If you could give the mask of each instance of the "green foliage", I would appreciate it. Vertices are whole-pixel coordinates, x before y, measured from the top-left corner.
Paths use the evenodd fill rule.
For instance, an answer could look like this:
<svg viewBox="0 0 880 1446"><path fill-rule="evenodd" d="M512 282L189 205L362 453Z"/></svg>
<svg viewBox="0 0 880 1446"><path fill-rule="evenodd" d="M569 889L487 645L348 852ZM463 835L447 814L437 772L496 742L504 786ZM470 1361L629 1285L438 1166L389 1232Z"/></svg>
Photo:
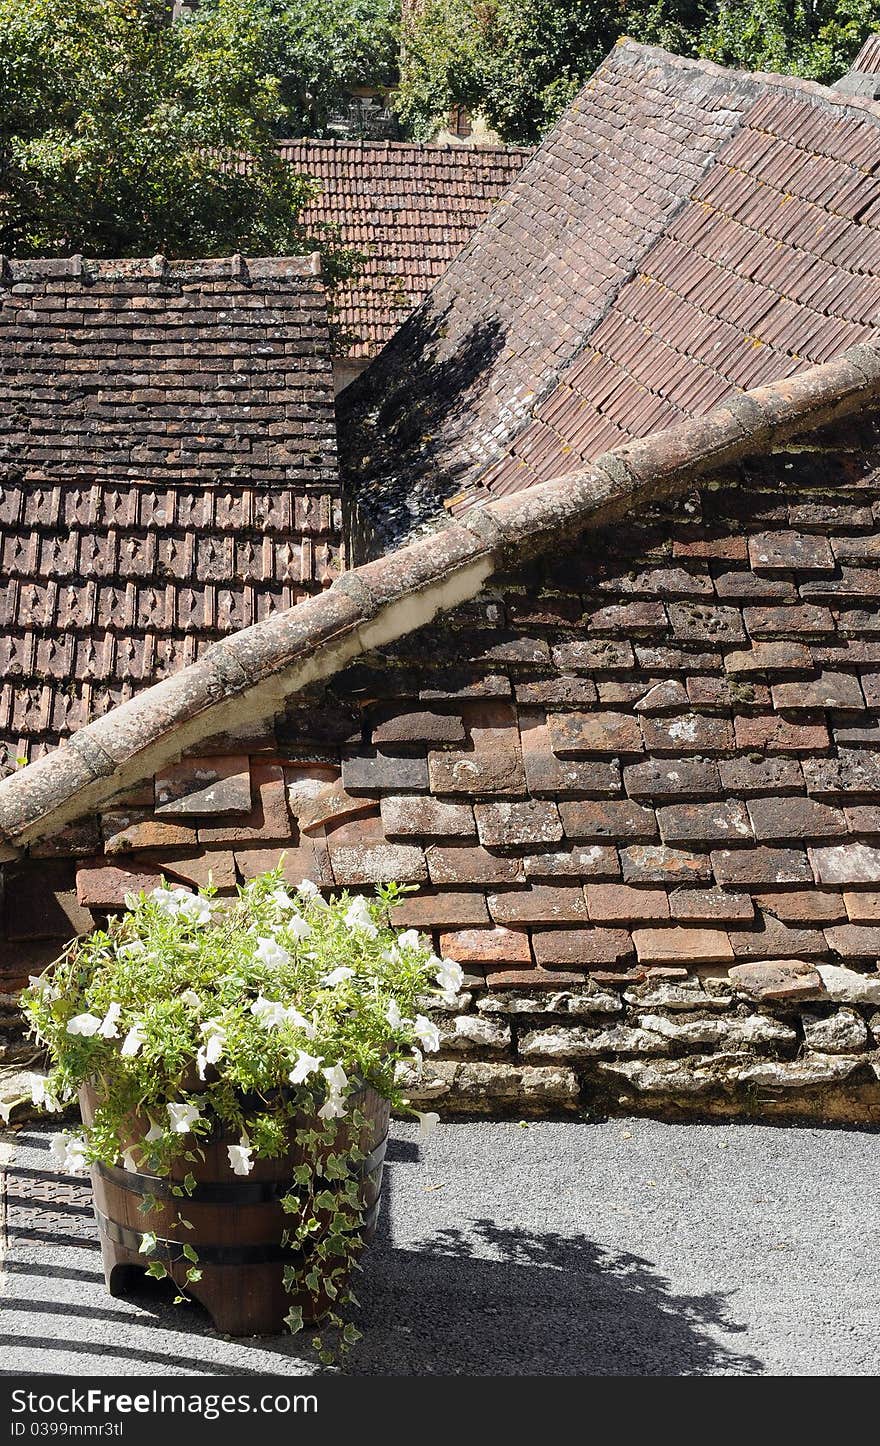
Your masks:
<svg viewBox="0 0 880 1446"><path fill-rule="evenodd" d="M868 34L880 27L880 0L714 0L635 0L603 5L596 0L428 0L410 13L404 26L400 87L396 103L402 118L417 136L428 137L456 104L485 115L490 125L507 141L531 145L538 141L586 79L622 35L735 67L800 74L829 84L845 71Z"/></svg>
<svg viewBox="0 0 880 1446"><path fill-rule="evenodd" d="M324 135L329 115L355 86L391 87L396 81L399 34L399 0L298 0L294 5L285 0L204 0L190 24L199 27L217 24L236 34L239 49L243 43L253 57L253 66L277 78L282 114L279 127L287 137Z"/></svg>
<svg viewBox="0 0 880 1446"><path fill-rule="evenodd" d="M24 993L24 1009L36 1037L47 1046L54 1068L35 1088L34 1100L55 1112L89 1081L100 1096L92 1123L79 1132L62 1131L52 1142L53 1158L64 1171L80 1171L93 1161L175 1179L178 1198L194 1194L198 1178L179 1164L198 1158L199 1142L217 1132L225 1140L231 1174L248 1175L259 1158L284 1158L295 1141L301 1155L281 1204L288 1218L286 1243L302 1253L300 1265L285 1268L285 1284L295 1297L307 1296L339 1331L342 1349L356 1338L342 1328L363 1210L356 1164L364 1157L357 1141L367 1124L357 1105L361 1086L370 1085L399 1108L409 1107L397 1076L421 1063L421 1050L438 1048L438 1030L420 1008L445 1001L463 980L459 965L433 957L428 942L412 930L399 934L388 926L389 911L405 891L389 883L370 901L343 893L327 901L306 881L292 894L284 887L280 867L240 888L236 900L217 900L209 887L198 894L165 886L126 900L130 912L68 947L63 956ZM198 1250L178 1235L161 1243L179 1286L197 1280ZM159 1203L151 1197L145 1212L140 1251L153 1257L161 1244L149 1221ZM178 1210L177 1227L193 1229ZM295 1304L288 1321L302 1321Z"/></svg>
<svg viewBox="0 0 880 1446"><path fill-rule="evenodd" d="M291 81L278 73L279 47L263 22L268 6L255 0L216 0L189 20L170 25L168 0L0 0L0 252L20 256L85 254L93 256L259 254L300 254L320 248L325 254L331 279L351 271L355 259L339 249L331 236L307 235L297 216L314 189L277 154L276 133L302 121L302 106L290 112ZM314 63L301 72L302 94L318 94L325 105L330 76L314 77ZM342 23L339 11L356 6L359 0L338 0L332 23ZM229 164L234 157L247 157L247 163Z"/></svg>

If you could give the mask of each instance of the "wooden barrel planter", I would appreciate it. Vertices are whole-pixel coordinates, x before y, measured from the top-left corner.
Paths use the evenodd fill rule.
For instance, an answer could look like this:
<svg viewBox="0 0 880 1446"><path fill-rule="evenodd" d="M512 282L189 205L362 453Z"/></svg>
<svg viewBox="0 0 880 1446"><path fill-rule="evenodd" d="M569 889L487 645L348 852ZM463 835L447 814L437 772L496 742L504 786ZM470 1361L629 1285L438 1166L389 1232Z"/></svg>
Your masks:
<svg viewBox="0 0 880 1446"><path fill-rule="evenodd" d="M110 1295L121 1297L131 1290L134 1272L143 1273L152 1259L161 1260L181 1292L203 1304L218 1331L231 1336L272 1334L284 1331L284 1318L292 1306L300 1306L307 1322L323 1314L308 1295L292 1295L283 1288L284 1266L301 1264L304 1256L282 1244L282 1237L292 1218L283 1211L279 1200L291 1190L293 1168L306 1159L301 1148L293 1144L286 1156L273 1160L256 1160L249 1176L237 1177L230 1168L226 1146L239 1138L218 1135L200 1143L205 1160L176 1162L171 1176L158 1177L96 1163L91 1170L95 1214L99 1228L105 1281ZM356 1144L366 1157L352 1167L361 1179L361 1197L365 1213L359 1242L366 1245L374 1236L378 1220L389 1118L389 1102L367 1086L352 1097L352 1102L367 1118ZM90 1124L100 1098L90 1086L79 1091L84 1123ZM190 1264L181 1251L185 1243L197 1250L202 1279L189 1285L185 1277ZM197 1181L192 1196L176 1197L170 1188L190 1171ZM154 1233L158 1246L150 1258L139 1252L144 1232ZM146 1122L132 1134L134 1144L150 1125ZM293 1121L291 1131L308 1126L308 1119ZM179 1223L179 1213L193 1224L190 1231ZM139 1209L147 1197L153 1197L149 1211Z"/></svg>

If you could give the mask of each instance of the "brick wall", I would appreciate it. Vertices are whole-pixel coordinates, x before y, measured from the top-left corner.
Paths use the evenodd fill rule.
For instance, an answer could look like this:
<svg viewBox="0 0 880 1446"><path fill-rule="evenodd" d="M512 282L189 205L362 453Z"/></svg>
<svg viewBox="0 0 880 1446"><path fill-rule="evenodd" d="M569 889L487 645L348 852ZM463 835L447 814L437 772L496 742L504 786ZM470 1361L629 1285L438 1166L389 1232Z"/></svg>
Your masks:
<svg viewBox="0 0 880 1446"><path fill-rule="evenodd" d="M53 860L18 865L30 916L11 877L7 929L58 938L120 902L125 891L159 875L200 883L210 870L223 890L269 866L286 846L286 876L359 890L388 877L420 886L398 912L398 923L419 927L467 970L459 1008L442 1016L444 1049L416 1088L449 1108L512 1111L614 1107L874 1119L880 1106L880 767L876 745L880 725L880 540L876 499L880 432L865 422L745 466L670 507L582 540L552 560L516 574L448 619L348 668L321 694L293 699L285 715L245 739L220 740L46 847Z"/></svg>

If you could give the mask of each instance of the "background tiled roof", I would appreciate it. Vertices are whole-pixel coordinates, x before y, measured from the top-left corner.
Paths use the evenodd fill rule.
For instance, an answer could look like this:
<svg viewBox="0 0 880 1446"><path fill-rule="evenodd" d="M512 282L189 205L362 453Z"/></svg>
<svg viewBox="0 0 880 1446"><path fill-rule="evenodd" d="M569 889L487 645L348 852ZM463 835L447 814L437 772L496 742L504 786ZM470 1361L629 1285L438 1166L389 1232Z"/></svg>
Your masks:
<svg viewBox="0 0 880 1446"><path fill-rule="evenodd" d="M723 70L627 42L616 47L509 190L503 207L485 224L383 356L341 401L345 462L369 526L382 539L428 521L457 494L461 506L563 473L624 440L706 411L732 393L792 374L870 336L880 312L880 178L873 174L880 145L880 107L806 82Z"/></svg>
<svg viewBox="0 0 880 1446"><path fill-rule="evenodd" d="M366 253L367 259L353 285L339 292L332 313L345 338L353 339L345 352L352 357L374 357L450 264L526 161L529 151L513 148L442 147L407 143L297 140L282 142L282 154L296 170L319 180L323 191L303 213L304 224L333 224L345 244Z"/></svg>
<svg viewBox="0 0 880 1446"><path fill-rule="evenodd" d="M10 262L0 279L0 763L20 754L35 757L95 716L195 659L203 645L320 589L339 569L340 526L331 366L323 285L307 259L183 263L74 261Z"/></svg>

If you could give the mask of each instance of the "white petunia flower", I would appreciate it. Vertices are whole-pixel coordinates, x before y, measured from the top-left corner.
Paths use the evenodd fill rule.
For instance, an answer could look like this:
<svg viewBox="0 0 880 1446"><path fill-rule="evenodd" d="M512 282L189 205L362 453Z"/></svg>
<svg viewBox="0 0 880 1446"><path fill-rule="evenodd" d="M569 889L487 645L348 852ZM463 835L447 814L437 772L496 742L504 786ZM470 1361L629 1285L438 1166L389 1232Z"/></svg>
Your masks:
<svg viewBox="0 0 880 1446"><path fill-rule="evenodd" d="M304 1082L311 1074L316 1073L324 1057L312 1055L299 1049L294 1066L288 1077L291 1083L296 1085Z"/></svg>
<svg viewBox="0 0 880 1446"><path fill-rule="evenodd" d="M177 911L178 916L185 918L200 926L210 923L212 916L212 907L210 901L199 895L185 894L178 904Z"/></svg>
<svg viewBox="0 0 880 1446"><path fill-rule="evenodd" d="M365 933L373 938L378 935L378 929L372 919L366 899L362 896L358 896L349 907L344 917L344 922L350 929Z"/></svg>
<svg viewBox="0 0 880 1446"><path fill-rule="evenodd" d="M37 976L29 975L29 984L42 998L47 1003L52 1003L61 997L61 992L46 975Z"/></svg>
<svg viewBox="0 0 880 1446"><path fill-rule="evenodd" d="M455 961L448 959L437 960L436 956L431 962L437 966L435 977L440 990L445 994L454 996L459 992L464 981L464 972L459 964Z"/></svg>
<svg viewBox="0 0 880 1446"><path fill-rule="evenodd" d="M6 1125L10 1123L12 1111L20 1101L16 1099L13 1100L7 1099L0 1102L0 1122Z"/></svg>
<svg viewBox="0 0 880 1446"><path fill-rule="evenodd" d="M202 1001L196 991L189 989L180 994L180 999L189 1006L195 1009L200 1009Z"/></svg>
<svg viewBox="0 0 880 1446"><path fill-rule="evenodd" d="M279 886L269 894L269 898L278 908L286 910L295 910L297 907L296 901L292 899L285 887Z"/></svg>
<svg viewBox="0 0 880 1446"><path fill-rule="evenodd" d="M123 1167L127 1172L137 1173L138 1167L137 1163L131 1151L127 1150L122 1154Z"/></svg>
<svg viewBox="0 0 880 1446"><path fill-rule="evenodd" d="M84 1013L73 1017L67 1022L66 1031L69 1035L76 1036L91 1037L98 1033L102 1026L102 1018L90 1013Z"/></svg>
<svg viewBox="0 0 880 1446"><path fill-rule="evenodd" d="M53 1136L50 1142L50 1154L53 1161L63 1173L80 1173L88 1168L85 1143L82 1139L67 1130Z"/></svg>
<svg viewBox="0 0 880 1446"><path fill-rule="evenodd" d="M106 1039L117 1038L119 1034L118 1023L123 1007L117 1002L111 1002L100 1025L99 1032L100 1036Z"/></svg>
<svg viewBox="0 0 880 1446"><path fill-rule="evenodd" d="M255 953L255 960L273 969L282 967L291 961L291 955L272 937L258 937Z"/></svg>
<svg viewBox="0 0 880 1446"><path fill-rule="evenodd" d="M287 1009L278 1001L269 1000L260 994L250 1007L250 1011L261 1025L265 1029L277 1028L287 1022Z"/></svg>
<svg viewBox="0 0 880 1446"><path fill-rule="evenodd" d="M403 932L397 936L396 943L398 949L410 951L418 951L421 947L421 940L418 933L414 928Z"/></svg>
<svg viewBox="0 0 880 1446"><path fill-rule="evenodd" d="M161 1126L155 1122L151 1122L150 1128L144 1136L144 1141L151 1143L163 1138L165 1132Z"/></svg>
<svg viewBox="0 0 880 1446"><path fill-rule="evenodd" d="M297 941L301 941L311 935L313 931L311 925L299 914L294 914L289 921L286 927Z"/></svg>
<svg viewBox="0 0 880 1446"><path fill-rule="evenodd" d="M146 946L143 941L139 939L135 939L125 944L119 945L116 950L117 957L124 959L140 957L146 954Z"/></svg>
<svg viewBox="0 0 880 1446"><path fill-rule="evenodd" d="M32 1082L31 1089L31 1098L34 1105L51 1113L61 1112L62 1106L56 1095L48 1086L46 1079L41 1076L36 1076Z"/></svg>
<svg viewBox="0 0 880 1446"><path fill-rule="evenodd" d="M401 1014L396 1000L392 999L389 1003L387 1007L385 1016L392 1029L399 1030L403 1024L403 1018Z"/></svg>
<svg viewBox="0 0 880 1446"><path fill-rule="evenodd" d="M312 881L307 879L302 879L297 887L297 892L303 897L309 900L316 898L320 892L319 888Z"/></svg>
<svg viewBox="0 0 880 1446"><path fill-rule="evenodd" d="M252 1148L247 1140L247 1136L242 1136L240 1144L226 1146L230 1165L235 1175L246 1176L253 1170Z"/></svg>
<svg viewBox="0 0 880 1446"><path fill-rule="evenodd" d="M331 1094L317 1112L319 1117L324 1121L335 1118L343 1118L346 1114L346 1107L342 1097L335 1094Z"/></svg>
<svg viewBox="0 0 880 1446"><path fill-rule="evenodd" d="M417 1015L413 1025L413 1032L423 1049L428 1052L436 1052L440 1046L440 1038L438 1026L423 1015Z"/></svg>
<svg viewBox="0 0 880 1446"><path fill-rule="evenodd" d="M180 886L170 888L163 885L153 889L148 896L167 917L175 917L181 909L183 901L193 897L189 891Z"/></svg>
<svg viewBox="0 0 880 1446"><path fill-rule="evenodd" d="M338 1064L326 1068L322 1071L330 1089L334 1093L342 1093L348 1088L349 1080L344 1068Z"/></svg>
<svg viewBox="0 0 880 1446"><path fill-rule="evenodd" d="M421 1143L428 1140L433 1133L439 1121L439 1115L435 1112L425 1112L415 1111L419 1120L419 1133L418 1138Z"/></svg>
<svg viewBox="0 0 880 1446"><path fill-rule="evenodd" d="M122 1057L131 1058L137 1055L145 1041L144 1029L140 1022L136 1022L127 1033L120 1051Z"/></svg>
<svg viewBox="0 0 880 1446"><path fill-rule="evenodd" d="M345 966L339 966L323 977L322 984L327 987L333 987L355 976L355 971L349 967Z"/></svg>
<svg viewBox="0 0 880 1446"><path fill-rule="evenodd" d="M199 1106L188 1103L167 1103L166 1108L169 1115L171 1129L175 1133L185 1134L189 1133L194 1122L201 1119L201 1112Z"/></svg>

